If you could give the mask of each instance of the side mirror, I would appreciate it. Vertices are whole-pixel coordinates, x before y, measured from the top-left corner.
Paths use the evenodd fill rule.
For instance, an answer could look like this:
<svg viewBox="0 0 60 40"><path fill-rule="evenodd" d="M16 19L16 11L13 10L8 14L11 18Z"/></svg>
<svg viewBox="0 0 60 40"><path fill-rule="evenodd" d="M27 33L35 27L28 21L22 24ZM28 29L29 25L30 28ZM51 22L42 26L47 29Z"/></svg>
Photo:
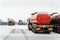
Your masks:
<svg viewBox="0 0 60 40"><path fill-rule="evenodd" d="M36 12L35 12L30 15L34 15L38 13Z"/></svg>
<svg viewBox="0 0 60 40"><path fill-rule="evenodd" d="M49 15L53 16L55 14L59 14L57 12L55 12Z"/></svg>
<svg viewBox="0 0 60 40"><path fill-rule="evenodd" d="M31 15L35 15L33 12Z"/></svg>

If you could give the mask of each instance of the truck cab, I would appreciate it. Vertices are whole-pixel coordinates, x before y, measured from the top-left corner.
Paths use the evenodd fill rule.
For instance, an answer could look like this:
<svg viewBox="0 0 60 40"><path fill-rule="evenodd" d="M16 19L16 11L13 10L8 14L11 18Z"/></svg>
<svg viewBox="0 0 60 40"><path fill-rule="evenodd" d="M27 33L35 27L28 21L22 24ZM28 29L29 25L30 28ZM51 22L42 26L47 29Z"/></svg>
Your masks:
<svg viewBox="0 0 60 40"><path fill-rule="evenodd" d="M9 18L8 19L8 25L15 25L15 21L13 19Z"/></svg>

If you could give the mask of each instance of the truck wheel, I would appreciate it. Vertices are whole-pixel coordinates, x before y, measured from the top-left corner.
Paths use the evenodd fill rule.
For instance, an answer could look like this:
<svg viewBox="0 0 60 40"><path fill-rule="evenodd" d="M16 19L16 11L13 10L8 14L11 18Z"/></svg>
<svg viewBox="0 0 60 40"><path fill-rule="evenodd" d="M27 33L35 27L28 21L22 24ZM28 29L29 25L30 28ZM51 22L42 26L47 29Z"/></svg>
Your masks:
<svg viewBox="0 0 60 40"><path fill-rule="evenodd" d="M60 34L60 27L59 26L55 26L53 30L53 32L58 33Z"/></svg>
<svg viewBox="0 0 60 40"><path fill-rule="evenodd" d="M37 31L33 28L32 27L32 32L37 33Z"/></svg>
<svg viewBox="0 0 60 40"><path fill-rule="evenodd" d="M54 27L53 32L57 33L58 28L56 27Z"/></svg>
<svg viewBox="0 0 60 40"><path fill-rule="evenodd" d="M28 29L31 30L33 29L30 27L32 27L29 23L28 25Z"/></svg>
<svg viewBox="0 0 60 40"><path fill-rule="evenodd" d="M15 23L10 24L13 25L15 25Z"/></svg>
<svg viewBox="0 0 60 40"><path fill-rule="evenodd" d="M60 35L60 28L58 28L57 30L57 34L58 32Z"/></svg>

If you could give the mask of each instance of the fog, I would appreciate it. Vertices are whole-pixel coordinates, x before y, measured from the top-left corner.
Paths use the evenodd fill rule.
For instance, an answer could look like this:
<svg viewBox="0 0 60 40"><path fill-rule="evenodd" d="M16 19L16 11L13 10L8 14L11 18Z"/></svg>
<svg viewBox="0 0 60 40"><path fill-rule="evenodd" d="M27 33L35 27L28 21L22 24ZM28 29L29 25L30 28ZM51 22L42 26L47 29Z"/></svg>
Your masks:
<svg viewBox="0 0 60 40"><path fill-rule="evenodd" d="M31 15L30 14L34 12L47 11L50 13L55 12L60 12L60 4L59 0L0 0L0 19L4 21L7 21L7 18L11 18L17 21L21 19L21 20L25 20L26 21Z"/></svg>

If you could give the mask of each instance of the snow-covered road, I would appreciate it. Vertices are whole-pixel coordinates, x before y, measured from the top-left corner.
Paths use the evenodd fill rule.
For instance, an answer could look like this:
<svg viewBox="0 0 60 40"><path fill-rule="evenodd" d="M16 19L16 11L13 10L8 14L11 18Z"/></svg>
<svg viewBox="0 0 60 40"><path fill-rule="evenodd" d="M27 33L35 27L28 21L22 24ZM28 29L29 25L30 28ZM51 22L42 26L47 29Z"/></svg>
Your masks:
<svg viewBox="0 0 60 40"><path fill-rule="evenodd" d="M60 34L59 34L52 32L49 34L37 34L33 33L27 29L27 25L17 25L13 26L0 26L0 40L60 40Z"/></svg>
<svg viewBox="0 0 60 40"><path fill-rule="evenodd" d="M1 26L0 24L0 40L5 40L8 36L10 33L12 29L13 31L14 26L9 26L8 28L8 25L4 26L5 25Z"/></svg>

